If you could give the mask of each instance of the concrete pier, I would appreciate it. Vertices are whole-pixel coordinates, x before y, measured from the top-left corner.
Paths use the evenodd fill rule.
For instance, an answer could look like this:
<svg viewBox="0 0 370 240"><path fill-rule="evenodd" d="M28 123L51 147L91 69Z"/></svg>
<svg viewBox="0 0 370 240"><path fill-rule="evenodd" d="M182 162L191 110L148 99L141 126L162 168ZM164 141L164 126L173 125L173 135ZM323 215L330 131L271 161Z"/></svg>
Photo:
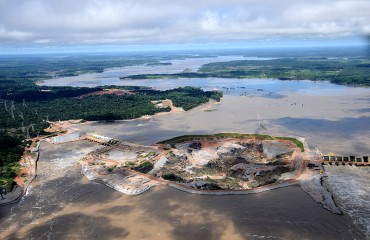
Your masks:
<svg viewBox="0 0 370 240"><path fill-rule="evenodd" d="M370 165L369 159L369 156L337 156L327 155L323 155L322 158L322 162L324 163L339 165L339 164L344 165L348 164L349 165L354 165L361 166L359 165L368 166Z"/></svg>

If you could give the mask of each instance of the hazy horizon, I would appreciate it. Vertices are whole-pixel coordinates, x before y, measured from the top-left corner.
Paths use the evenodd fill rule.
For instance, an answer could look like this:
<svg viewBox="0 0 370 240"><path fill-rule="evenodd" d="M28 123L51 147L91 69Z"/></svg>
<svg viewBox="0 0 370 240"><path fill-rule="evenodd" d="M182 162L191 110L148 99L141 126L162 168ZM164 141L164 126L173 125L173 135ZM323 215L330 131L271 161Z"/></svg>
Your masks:
<svg viewBox="0 0 370 240"><path fill-rule="evenodd" d="M87 47L83 48L78 48L74 47L68 48L59 47L53 48L32 48L0 49L0 56L21 55L60 55L69 54L73 55L104 54L110 54L141 55L147 55L145 54L154 55L170 54L199 55L239 55L256 56L270 54L275 56L280 54L282 56L291 53L305 53L310 52L311 54L320 53L321 56L325 53L335 53L335 55L342 55L347 53L337 52L338 49L360 53L364 53L369 52L370 45L344 45L342 46L292 46L278 47L232 48L156 48L106 48L102 47L96 48Z"/></svg>
<svg viewBox="0 0 370 240"><path fill-rule="evenodd" d="M162 51L185 50L239 49L301 47L356 46L365 46L369 44L370 26L370 1L354 0L345 1L341 0L329 1L330 0L298 1L287 0L281 1L258 1L252 0L244 1L238 0L224 1L220 0L211 2L202 0L182 2L161 0L149 1L118 0L100 1L51 1L41 0L27 1L23 0L13 1L0 0L0 54L25 53L102 52Z"/></svg>

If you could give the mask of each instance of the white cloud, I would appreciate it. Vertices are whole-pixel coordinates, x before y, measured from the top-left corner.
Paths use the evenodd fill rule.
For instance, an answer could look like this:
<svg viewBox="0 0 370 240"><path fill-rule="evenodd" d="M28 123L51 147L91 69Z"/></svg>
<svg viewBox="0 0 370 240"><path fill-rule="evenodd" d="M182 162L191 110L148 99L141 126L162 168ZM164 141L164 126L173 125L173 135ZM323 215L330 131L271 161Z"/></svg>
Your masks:
<svg viewBox="0 0 370 240"><path fill-rule="evenodd" d="M360 0L261 0L190 0L186 1L164 0L54 0L0 0L0 46L23 44L55 45L72 44L104 44L108 43L123 44L189 43L274 38L292 39L301 38L339 38L370 34L370 1Z"/></svg>
<svg viewBox="0 0 370 240"><path fill-rule="evenodd" d="M3 41L24 41L33 37L34 37L32 33L28 32L24 32L16 30L7 30L4 26L0 26L0 42Z"/></svg>

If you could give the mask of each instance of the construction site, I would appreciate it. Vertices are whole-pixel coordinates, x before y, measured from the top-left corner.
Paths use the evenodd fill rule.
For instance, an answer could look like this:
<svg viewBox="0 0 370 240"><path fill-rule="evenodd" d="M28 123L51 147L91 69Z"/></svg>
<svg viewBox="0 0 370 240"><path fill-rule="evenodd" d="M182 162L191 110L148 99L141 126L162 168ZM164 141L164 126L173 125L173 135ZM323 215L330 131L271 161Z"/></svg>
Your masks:
<svg viewBox="0 0 370 240"><path fill-rule="evenodd" d="M54 122L50 130L58 135L44 140L54 144L61 144L76 141L88 141L101 145L85 155L79 162L81 166L81 172L90 180L101 182L110 187L127 195L137 195L145 192L157 185L166 185L189 193L211 195L229 195L258 193L278 188L294 185L298 185L317 202L330 211L338 214L342 213L333 200L331 193L322 184L322 179L325 175L325 164L336 165L368 165L368 157L324 155L317 149L311 151L303 138L283 137L275 137L266 135L230 133L207 135L181 136L148 146L121 141L95 132L82 132L69 122ZM35 148L36 153L40 143L40 141Z"/></svg>
<svg viewBox="0 0 370 240"><path fill-rule="evenodd" d="M250 139L221 139L223 140L200 141L194 141L176 144L174 148L166 154L167 162L156 174L164 179L175 180L182 183L197 189L214 190L241 190L250 189L277 182L282 175L293 171L297 169L301 163L296 159L298 150L296 145L289 141L264 140Z"/></svg>
<svg viewBox="0 0 370 240"><path fill-rule="evenodd" d="M105 140L105 142L100 142L104 147L98 149L85 156L80 162L82 166L82 173L90 180L99 180L118 191L130 195L135 195L143 193L159 183L149 175L145 175L153 168L153 163L155 163L157 158L161 153L157 148L149 146L143 146L129 143L117 142L114 140L107 138L97 138L101 141Z"/></svg>
<svg viewBox="0 0 370 240"><path fill-rule="evenodd" d="M127 184L131 184L130 176L136 173L142 177L144 182L148 179L163 182L173 182L191 188L202 190L246 190L280 182L293 177L304 164L302 154L297 146L290 141L286 140L235 139L231 138L209 141L193 141L176 144L173 148L167 145L144 146L115 140L96 134L88 134L83 138L91 141L95 141L105 146L85 156L81 162L84 174L90 179L105 178L109 175L121 176ZM146 184L143 184L142 190L146 188Z"/></svg>
<svg viewBox="0 0 370 240"><path fill-rule="evenodd" d="M94 132L72 132L74 133L63 134L53 137L46 139L47 141L51 143L58 144L68 142L81 140L85 140L98 143L103 145L107 145L114 144L118 143L118 140L105 136L99 134Z"/></svg>
<svg viewBox="0 0 370 240"><path fill-rule="evenodd" d="M207 137L173 144L158 144L147 146L114 140L113 139L95 134L89 134L87 140L92 141L91 137L103 146L89 153L78 162L82 165L81 172L90 180L99 181L116 190L125 194L132 195L142 194L157 185L166 185L188 193L207 195L240 195L257 193L294 185L298 185L318 203L331 212L338 214L342 213L335 203L330 192L322 184L322 178L325 174L321 159L323 155L316 149L311 151L303 140L304 152L291 140L271 139L262 141L259 136L244 138L211 138Z"/></svg>

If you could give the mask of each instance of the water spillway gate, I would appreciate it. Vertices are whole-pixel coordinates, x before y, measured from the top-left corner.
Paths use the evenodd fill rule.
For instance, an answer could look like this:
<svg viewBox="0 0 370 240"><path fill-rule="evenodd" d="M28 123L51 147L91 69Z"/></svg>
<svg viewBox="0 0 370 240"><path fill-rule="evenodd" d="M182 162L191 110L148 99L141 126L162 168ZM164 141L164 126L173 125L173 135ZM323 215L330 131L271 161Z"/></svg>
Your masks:
<svg viewBox="0 0 370 240"><path fill-rule="evenodd" d="M370 156L337 156L327 155L323 155L322 157L322 161L324 164L326 163L330 165L347 165L366 166L370 166L369 157Z"/></svg>

